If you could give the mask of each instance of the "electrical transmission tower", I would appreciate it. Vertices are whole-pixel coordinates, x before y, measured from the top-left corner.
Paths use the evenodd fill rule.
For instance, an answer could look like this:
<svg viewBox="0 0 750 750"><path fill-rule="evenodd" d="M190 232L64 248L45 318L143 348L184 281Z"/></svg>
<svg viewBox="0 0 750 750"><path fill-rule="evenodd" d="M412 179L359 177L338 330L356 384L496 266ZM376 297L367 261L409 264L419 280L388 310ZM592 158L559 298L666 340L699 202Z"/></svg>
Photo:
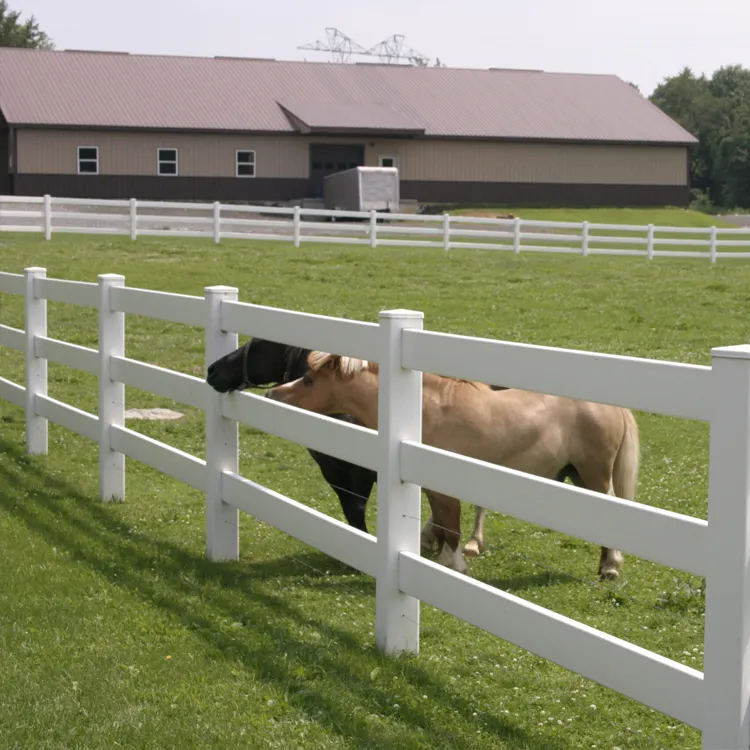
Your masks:
<svg viewBox="0 0 750 750"><path fill-rule="evenodd" d="M376 57L382 62L388 64L396 62L405 61L414 66L425 67L429 65L431 59L414 50L404 46L404 36L400 34L395 34L388 38L369 48L364 47L336 28L332 27L326 27L326 42L316 41L312 43L299 46L298 49L316 51L329 52L333 62L348 63L352 55L368 57Z"/></svg>
<svg viewBox="0 0 750 750"><path fill-rule="evenodd" d="M299 46L298 49L330 52L333 62L347 62L353 53L360 54L368 54L366 49L352 39L336 28L330 27L325 28L327 40L326 42L316 41L313 43Z"/></svg>
<svg viewBox="0 0 750 750"><path fill-rule="evenodd" d="M404 36L400 34L395 34L390 37L382 41L368 50L366 54L370 54L377 55L381 62L390 63L401 60L405 60L415 66L424 67L428 66L430 61L429 58L410 48L404 48Z"/></svg>

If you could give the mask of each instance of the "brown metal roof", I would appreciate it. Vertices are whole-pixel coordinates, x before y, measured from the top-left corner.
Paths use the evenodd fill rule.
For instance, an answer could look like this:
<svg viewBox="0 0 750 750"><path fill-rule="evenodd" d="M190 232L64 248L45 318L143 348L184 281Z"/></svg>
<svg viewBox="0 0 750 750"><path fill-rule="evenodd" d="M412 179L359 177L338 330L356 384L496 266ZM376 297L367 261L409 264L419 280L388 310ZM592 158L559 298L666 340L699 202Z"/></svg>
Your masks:
<svg viewBox="0 0 750 750"><path fill-rule="evenodd" d="M277 102L289 116L292 123L300 132L307 133L342 132L375 132L385 135L425 135L425 127L416 121L385 104L338 101L332 102L317 100L285 100Z"/></svg>
<svg viewBox="0 0 750 750"><path fill-rule="evenodd" d="M0 109L10 124L43 126L245 131L291 133L299 131L278 103L288 101L290 110L301 122L330 130L360 127L369 116L384 129L423 129L427 137L453 137L691 144L697 140L617 76L419 67L395 65L362 65L31 50L0 48Z"/></svg>

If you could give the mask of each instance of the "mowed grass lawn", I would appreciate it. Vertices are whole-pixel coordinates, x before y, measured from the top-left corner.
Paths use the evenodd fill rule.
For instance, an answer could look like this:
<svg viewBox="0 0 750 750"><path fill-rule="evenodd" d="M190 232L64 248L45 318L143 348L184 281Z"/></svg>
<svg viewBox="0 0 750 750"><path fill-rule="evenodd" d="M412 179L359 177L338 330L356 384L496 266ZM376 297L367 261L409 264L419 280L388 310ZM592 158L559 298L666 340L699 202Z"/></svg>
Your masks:
<svg viewBox="0 0 750 750"><path fill-rule="evenodd" d="M203 496L128 458L126 503L102 505L97 499L97 449L92 443L51 424L49 456L25 457L22 410L0 402L0 654L0 748L189 748L699 748L699 732L424 605L420 657L389 660L374 648L374 581L250 517L241 519L241 559L238 563L210 564L204 560ZM374 322L379 310L401 307L423 310L427 329L541 344L708 364L711 346L746 343L750 306L750 266L747 261L657 260L394 248L307 246L297 249L286 243L183 240L60 236L47 243L35 236L0 235L0 270L20 273L25 266L44 265L51 277L95 282L97 273L123 273L129 286L199 295L208 284L239 286L242 301ZM596 582L597 546L494 514L488 519L486 552L470 566L473 577L702 670L703 580L626 555L624 574L615 585ZM703 424L639 413L643 452L638 501L706 518L707 428ZM303 447L241 427L241 470L246 476L341 519L338 501ZM199 330L128 315L126 356L200 376L203 371L203 338ZM130 427L203 457L202 413L128 387L127 407L172 407L186 414L179 422L128 422ZM96 348L95 311L49 302L49 336ZM50 363L50 395L90 411L96 411L96 379ZM21 299L0 294L0 323L24 327ZM20 353L1 350L0 375L22 382L24 368ZM464 507L464 529L470 529L472 507ZM374 492L367 521L375 529Z"/></svg>

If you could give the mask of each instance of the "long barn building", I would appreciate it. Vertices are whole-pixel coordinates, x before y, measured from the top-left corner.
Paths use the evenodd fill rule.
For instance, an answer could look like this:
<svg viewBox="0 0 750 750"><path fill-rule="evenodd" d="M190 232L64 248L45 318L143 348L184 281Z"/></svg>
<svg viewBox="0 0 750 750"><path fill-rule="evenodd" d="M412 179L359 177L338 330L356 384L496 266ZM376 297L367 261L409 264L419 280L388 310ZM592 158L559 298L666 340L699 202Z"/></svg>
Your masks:
<svg viewBox="0 0 750 750"><path fill-rule="evenodd" d="M697 140L617 76L550 73L528 70L425 68L398 65L289 62L253 59L172 57L100 52L0 49L0 194L103 198L180 199L261 202L287 201L321 196L324 175L357 165L399 167L402 198L425 202L584 205L683 205L689 200L688 150Z"/></svg>

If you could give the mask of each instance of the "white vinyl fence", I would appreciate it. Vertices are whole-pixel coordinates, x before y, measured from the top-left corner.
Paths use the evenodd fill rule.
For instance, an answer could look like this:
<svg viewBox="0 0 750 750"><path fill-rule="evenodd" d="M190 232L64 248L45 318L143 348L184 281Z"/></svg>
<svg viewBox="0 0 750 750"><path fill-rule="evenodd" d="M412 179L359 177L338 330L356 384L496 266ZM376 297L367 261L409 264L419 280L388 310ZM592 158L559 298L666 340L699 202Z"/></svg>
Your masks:
<svg viewBox="0 0 750 750"><path fill-rule="evenodd" d="M703 731L703 748L746 749L750 741L748 714L750 671L750 345L713 349L710 367L526 345L424 331L422 313L395 309L381 313L378 324L312 315L238 302L235 287L206 287L204 298L126 287L123 276L104 274L96 284L47 278L45 268L27 268L23 275L0 272L0 292L25 296L25 331L0 324L0 345L26 352L25 385L0 378L0 398L26 409L26 452L43 455L48 450L48 420L86 437L99 445L99 485L102 500L125 497L125 456L131 457L206 494L206 555L213 560L239 558L238 510L267 523L376 579L376 644L387 653L418 652L420 600ZM421 441L421 372L432 372L611 404L710 423L708 522L547 480L422 445ZM420 487L430 488L511 516L706 578L705 669L703 673L429 561L420 556ZM248 393L218 394L201 379L124 357L124 315L133 314L205 328L206 364L238 347L238 333L380 362L379 427L378 432L303 411ZM238 475L238 422L378 471L376 538ZM202 409L206 419L205 461L124 427L124 384ZM47 337L47 300L96 308L99 316L99 351ZM51 398L46 389L48 360L99 376L98 417Z"/></svg>
<svg viewBox="0 0 750 750"><path fill-rule="evenodd" d="M720 258L750 258L750 228L696 228L580 222L564 222L441 215L370 213L297 207L250 206L209 203L57 198L46 197L0 196L0 232L42 232L48 241L54 233L86 233L129 236L134 241L138 236L205 237L218 244L223 239L242 239L292 241L296 248L303 243L344 244L348 245L432 247L447 250L463 248L518 252L526 251L591 255L692 258L707 258L713 263Z"/></svg>

